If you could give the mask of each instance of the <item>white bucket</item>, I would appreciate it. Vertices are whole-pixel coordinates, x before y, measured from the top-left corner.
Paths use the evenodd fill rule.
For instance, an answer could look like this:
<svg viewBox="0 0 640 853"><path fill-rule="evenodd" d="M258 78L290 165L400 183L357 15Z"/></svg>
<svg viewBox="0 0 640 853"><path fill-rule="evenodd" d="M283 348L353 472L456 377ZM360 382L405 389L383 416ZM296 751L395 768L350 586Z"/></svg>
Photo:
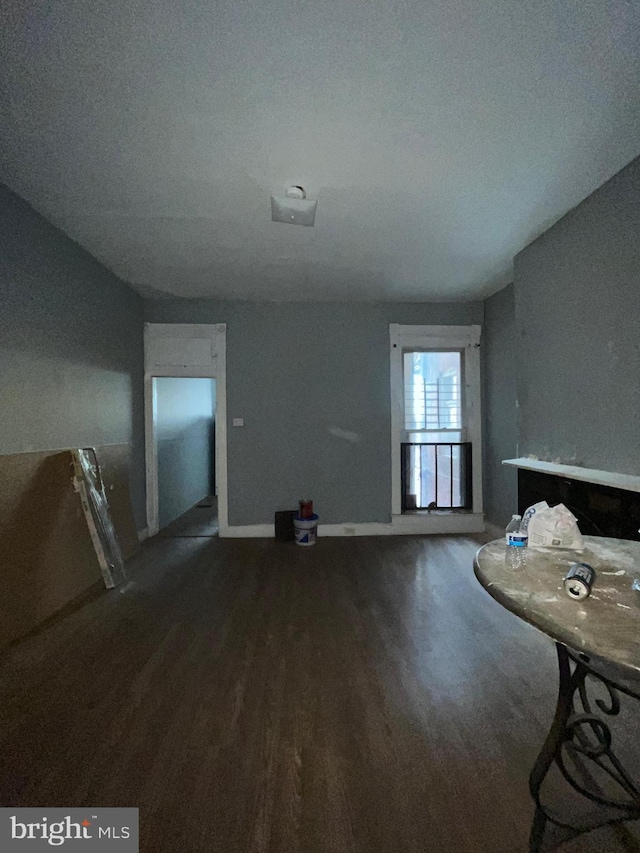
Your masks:
<svg viewBox="0 0 640 853"><path fill-rule="evenodd" d="M295 538L296 545L309 546L316 544L318 519L318 515L315 514L307 519L302 519L296 516L293 519Z"/></svg>

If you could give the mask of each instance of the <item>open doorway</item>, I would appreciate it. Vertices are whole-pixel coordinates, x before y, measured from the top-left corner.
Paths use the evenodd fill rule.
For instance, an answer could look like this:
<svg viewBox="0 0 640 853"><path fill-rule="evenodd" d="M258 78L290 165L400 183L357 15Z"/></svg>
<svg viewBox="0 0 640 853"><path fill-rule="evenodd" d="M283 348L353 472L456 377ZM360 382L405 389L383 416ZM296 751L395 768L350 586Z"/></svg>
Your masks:
<svg viewBox="0 0 640 853"><path fill-rule="evenodd" d="M215 474L215 431L216 397L215 380L211 378L153 377L153 390L155 405L155 430L158 494L158 519L160 535L169 537L214 536L218 534L218 525Z"/></svg>
<svg viewBox="0 0 640 853"><path fill-rule="evenodd" d="M159 500L160 496L158 461L159 443L157 439L158 399L158 380L190 380L190 393L200 401L194 405L194 421L209 420L210 452L211 463L207 464L205 450L200 450L200 458L205 460L198 470L198 478L192 476L185 491L178 490L184 502L178 508L187 507L183 514L168 522L171 512L163 509L164 530L169 528L195 531L190 535L211 535L196 528L203 524L211 530L212 513L217 509L217 524L220 536L229 536L228 513L226 399L226 326L222 324L161 324L145 323L144 333L145 349L145 438L148 536L155 536L161 528ZM188 387L176 384L163 386L161 393L174 413L173 418L182 417L180 400L189 398L178 389ZM173 434L169 431L165 436L169 442L174 441L182 431L176 427ZM199 479L203 473L213 479L213 483ZM201 520L192 526L193 517L186 517L188 512ZM207 392L195 392L200 387L211 389ZM164 471L171 471L171 466L163 465ZM207 385L194 385L203 379ZM203 522L207 509L209 517ZM166 451L177 449L167 446ZM202 433L207 434L203 424Z"/></svg>

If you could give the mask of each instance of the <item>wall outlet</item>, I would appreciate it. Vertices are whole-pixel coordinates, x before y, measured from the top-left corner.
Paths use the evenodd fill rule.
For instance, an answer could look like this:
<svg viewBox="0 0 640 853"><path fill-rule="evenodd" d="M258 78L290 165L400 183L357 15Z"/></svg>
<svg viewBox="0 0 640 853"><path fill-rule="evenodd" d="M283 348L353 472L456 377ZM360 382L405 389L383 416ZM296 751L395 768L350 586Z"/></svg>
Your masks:
<svg viewBox="0 0 640 853"><path fill-rule="evenodd" d="M347 535L355 535L355 527L351 526L344 526L344 534Z"/></svg>
<svg viewBox="0 0 640 853"><path fill-rule="evenodd" d="M232 421L232 426L235 427L243 427L244 425L244 419L242 418L233 418Z"/></svg>

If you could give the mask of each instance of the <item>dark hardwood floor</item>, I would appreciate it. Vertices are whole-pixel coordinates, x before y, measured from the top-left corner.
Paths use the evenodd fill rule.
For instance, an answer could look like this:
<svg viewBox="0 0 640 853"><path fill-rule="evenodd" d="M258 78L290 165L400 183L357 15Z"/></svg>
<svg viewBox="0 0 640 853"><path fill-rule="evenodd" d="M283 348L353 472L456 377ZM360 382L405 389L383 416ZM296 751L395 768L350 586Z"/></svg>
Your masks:
<svg viewBox="0 0 640 853"><path fill-rule="evenodd" d="M18 806L139 806L143 853L322 853L525 852L532 810L526 779L553 712L556 677L553 643L496 605L473 578L472 559L480 539L432 536L324 539L305 549L269 540L155 539L134 559L134 580L94 601L3 655L2 663L0 804ZM574 851L627 849L596 836L565 848Z"/></svg>
<svg viewBox="0 0 640 853"><path fill-rule="evenodd" d="M207 537L217 536L219 531L217 507L217 497L209 496L200 501L181 516L163 528L158 535L163 538L190 537Z"/></svg>

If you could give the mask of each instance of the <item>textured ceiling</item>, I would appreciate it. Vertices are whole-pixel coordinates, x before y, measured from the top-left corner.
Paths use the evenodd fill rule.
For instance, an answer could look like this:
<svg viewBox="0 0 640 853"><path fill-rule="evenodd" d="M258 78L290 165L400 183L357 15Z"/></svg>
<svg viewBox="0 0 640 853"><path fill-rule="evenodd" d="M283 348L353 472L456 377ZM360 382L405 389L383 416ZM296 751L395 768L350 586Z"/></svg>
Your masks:
<svg viewBox="0 0 640 853"><path fill-rule="evenodd" d="M640 4L632 0L282 0L3 0L0 12L3 115L0 178L120 276L144 292L150 289L181 295L252 299L464 299L489 293L510 279L512 256L640 152ZM270 217L270 194L299 183L319 202L314 228L275 224Z"/></svg>

